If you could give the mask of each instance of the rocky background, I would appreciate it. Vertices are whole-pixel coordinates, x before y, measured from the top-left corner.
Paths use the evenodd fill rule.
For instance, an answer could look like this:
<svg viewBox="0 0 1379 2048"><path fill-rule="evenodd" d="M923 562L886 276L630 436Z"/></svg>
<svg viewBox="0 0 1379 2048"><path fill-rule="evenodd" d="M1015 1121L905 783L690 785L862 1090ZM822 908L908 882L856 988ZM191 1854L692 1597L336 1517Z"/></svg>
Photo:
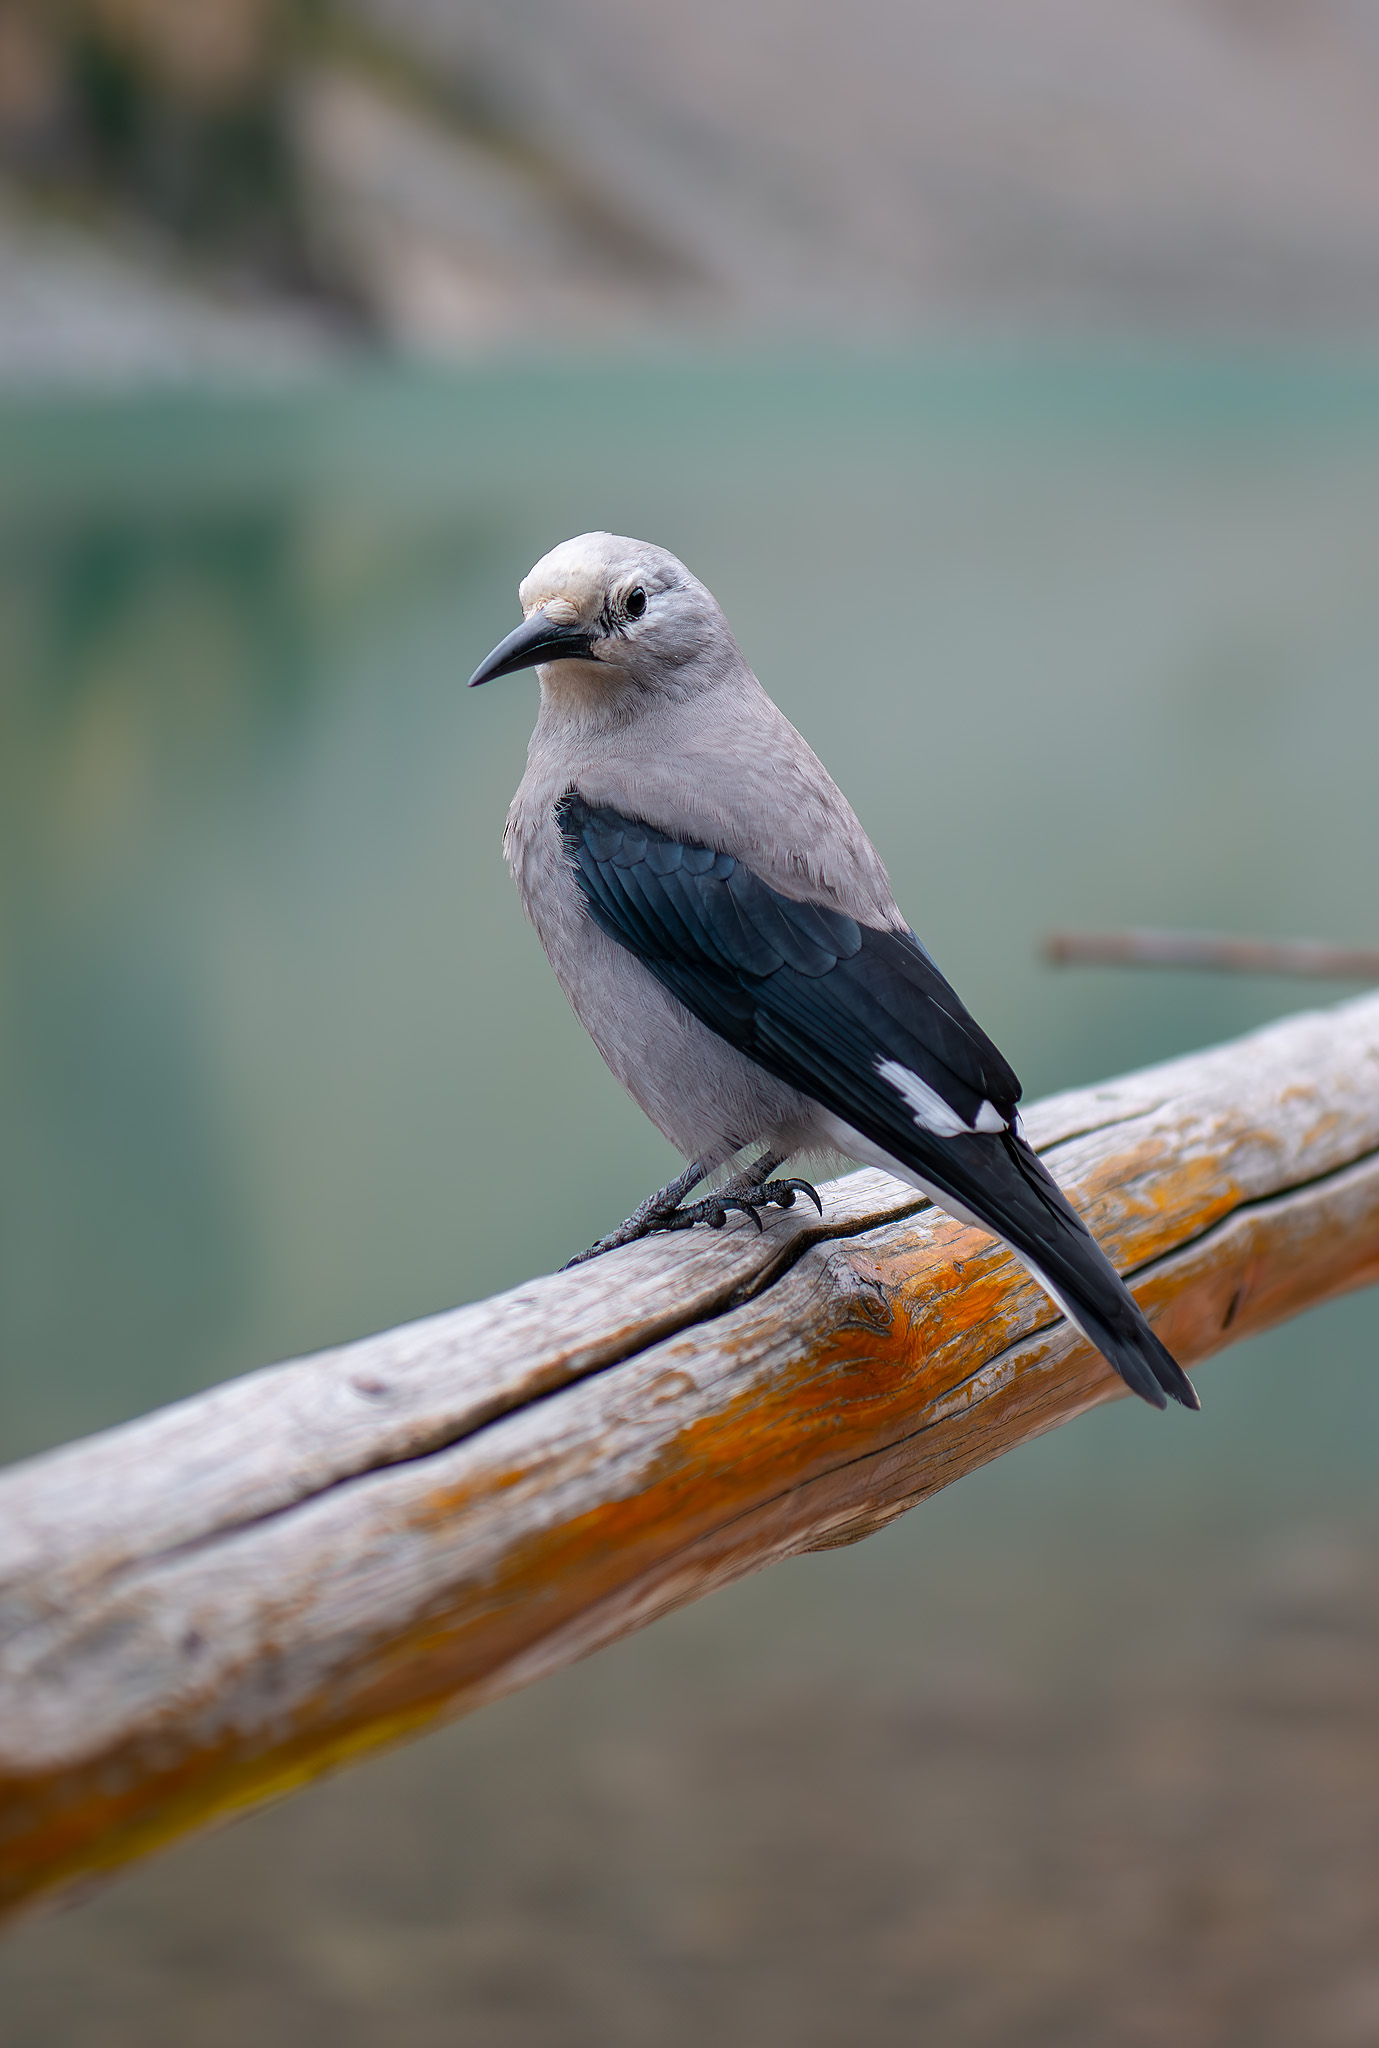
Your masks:
<svg viewBox="0 0 1379 2048"><path fill-rule="evenodd" d="M345 0L0 0L0 368L44 373L294 360L320 351L380 346L447 356L673 336L901 339L937 328L1366 337L1379 330L1379 0L857 0L845 11L815 0Z"/></svg>

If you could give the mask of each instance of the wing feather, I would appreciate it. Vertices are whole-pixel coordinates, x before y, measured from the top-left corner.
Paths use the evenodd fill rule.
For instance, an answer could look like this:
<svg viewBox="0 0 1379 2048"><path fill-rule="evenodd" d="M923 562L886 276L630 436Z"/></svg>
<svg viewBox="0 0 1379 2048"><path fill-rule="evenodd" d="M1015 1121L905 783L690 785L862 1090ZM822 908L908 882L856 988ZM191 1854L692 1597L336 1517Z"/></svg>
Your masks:
<svg viewBox="0 0 1379 2048"><path fill-rule="evenodd" d="M861 925L841 912L783 897L732 856L683 841L606 807L592 807L572 788L555 808L566 856L591 919L642 963L700 1021L759 1064L825 1107L1023 1253L1061 1307L1076 1319L1136 1392L1161 1407L1166 1395L1195 1408L1195 1393L1071 1204L1015 1126L1021 1085L912 933ZM924 1089L882 1072L897 1063L936 1094L958 1120L956 1130L923 1121ZM989 1103L1005 1126L972 1128Z"/></svg>
<svg viewBox="0 0 1379 2048"><path fill-rule="evenodd" d="M969 1126L986 1100L1010 1121L1021 1093L1017 1078L911 933L863 926L844 913L779 895L734 857L682 842L646 823L588 803L572 789L556 810L565 850L591 915L618 943L628 947L691 1012L760 1063L885 1142L913 1137L913 1117L876 1069L883 1060L898 1060L917 1073Z"/></svg>

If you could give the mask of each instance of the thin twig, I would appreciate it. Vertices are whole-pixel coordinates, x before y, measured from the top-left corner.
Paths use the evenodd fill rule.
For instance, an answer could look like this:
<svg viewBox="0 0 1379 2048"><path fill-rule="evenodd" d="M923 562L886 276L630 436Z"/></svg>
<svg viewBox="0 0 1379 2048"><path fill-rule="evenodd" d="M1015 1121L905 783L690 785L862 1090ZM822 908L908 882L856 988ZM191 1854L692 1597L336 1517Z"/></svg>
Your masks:
<svg viewBox="0 0 1379 2048"><path fill-rule="evenodd" d="M1273 974L1379 982L1379 950L1341 946L1328 942L1302 939L1274 941L1204 932L1134 929L1111 933L1054 932L1043 941L1043 958L1057 965L1115 965L1189 968L1242 973Z"/></svg>

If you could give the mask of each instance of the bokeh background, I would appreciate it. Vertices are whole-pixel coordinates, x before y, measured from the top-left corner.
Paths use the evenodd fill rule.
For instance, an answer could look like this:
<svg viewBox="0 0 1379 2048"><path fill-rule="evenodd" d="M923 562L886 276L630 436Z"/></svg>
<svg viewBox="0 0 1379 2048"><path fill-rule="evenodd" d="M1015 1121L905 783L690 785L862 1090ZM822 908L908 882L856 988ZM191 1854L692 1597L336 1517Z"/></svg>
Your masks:
<svg viewBox="0 0 1379 2048"><path fill-rule="evenodd" d="M498 839L535 705L530 676L467 696L463 678L516 617L516 580L558 538L602 525L667 543L720 595L750 660L855 799L919 928L1037 1095L1208 1043L1345 988L1043 967L1048 928L1158 923L1375 943L1379 803L1379 4L1374 0L795 0L316 0L5 0L0 7L0 1458L18 1458L244 1369L473 1298L560 1262L666 1177L672 1161L568 1016L503 871ZM1379 1399L1373 1299L1357 1296L1204 1367L1200 1419L1116 1405L1002 1461L861 1546L779 1567L473 1719L154 1862L0 1948L0 2036L8 2048L370 2048L949 2044L969 2048L1367 2048L1379 2038Z"/></svg>

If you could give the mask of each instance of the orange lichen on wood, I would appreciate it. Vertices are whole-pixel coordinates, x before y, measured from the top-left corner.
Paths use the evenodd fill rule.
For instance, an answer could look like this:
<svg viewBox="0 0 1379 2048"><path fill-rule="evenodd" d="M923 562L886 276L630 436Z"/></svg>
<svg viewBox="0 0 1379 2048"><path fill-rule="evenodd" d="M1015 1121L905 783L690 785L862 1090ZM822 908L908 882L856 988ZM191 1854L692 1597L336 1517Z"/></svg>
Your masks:
<svg viewBox="0 0 1379 2048"><path fill-rule="evenodd" d="M774 1558L852 1541L1004 1451L1122 1389L1008 1253L877 1173L861 1173L828 1188L824 1220L792 1210L757 1239L742 1229L652 1242L445 1317L241 1381L0 1476L0 1904L13 1908L537 1677ZM1185 1364L1333 1294L1379 1278L1379 1001L1295 1019L1246 1041L1037 1106L1027 1124Z"/></svg>

